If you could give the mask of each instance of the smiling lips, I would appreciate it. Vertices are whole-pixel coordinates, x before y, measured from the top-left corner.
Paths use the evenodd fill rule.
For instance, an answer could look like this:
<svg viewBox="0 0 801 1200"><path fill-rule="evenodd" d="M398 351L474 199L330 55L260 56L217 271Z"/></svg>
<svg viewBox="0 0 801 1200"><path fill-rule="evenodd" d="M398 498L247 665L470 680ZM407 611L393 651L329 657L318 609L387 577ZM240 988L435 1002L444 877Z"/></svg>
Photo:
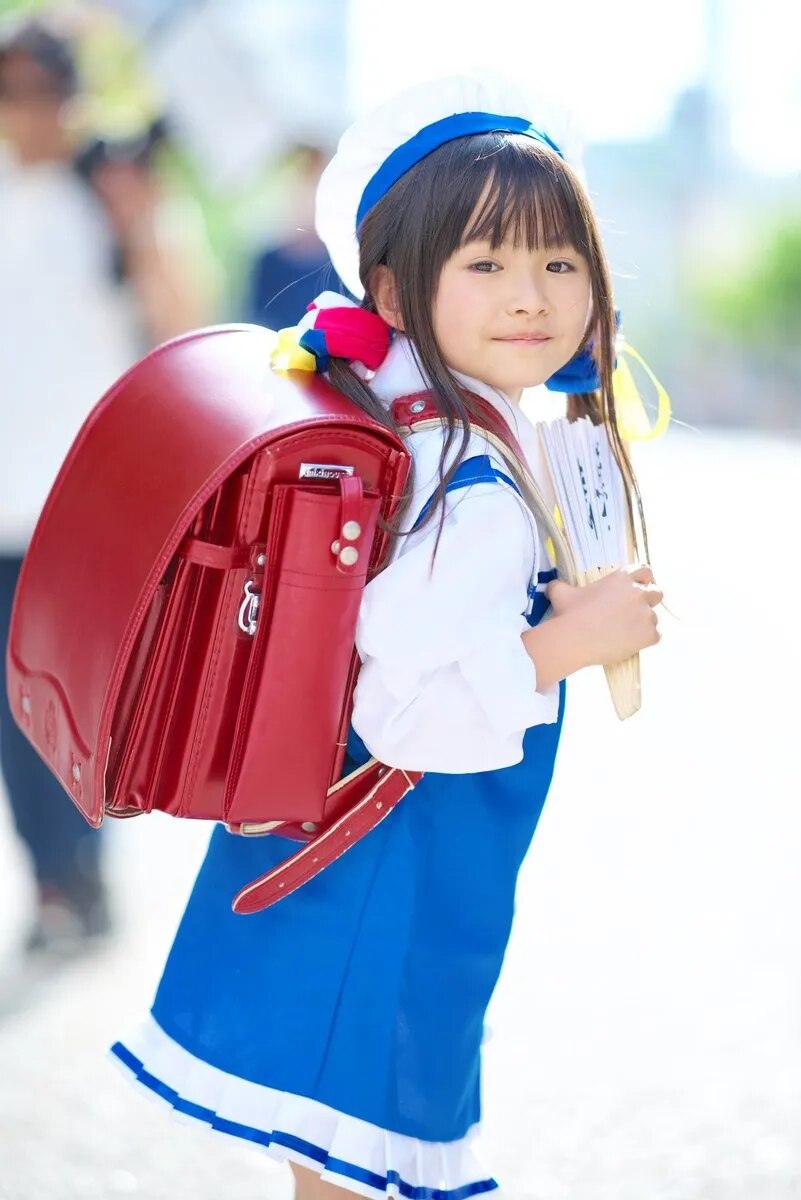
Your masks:
<svg viewBox="0 0 801 1200"><path fill-rule="evenodd" d="M506 343L525 345L540 345L550 340L550 335L531 333L523 333L494 339Z"/></svg>

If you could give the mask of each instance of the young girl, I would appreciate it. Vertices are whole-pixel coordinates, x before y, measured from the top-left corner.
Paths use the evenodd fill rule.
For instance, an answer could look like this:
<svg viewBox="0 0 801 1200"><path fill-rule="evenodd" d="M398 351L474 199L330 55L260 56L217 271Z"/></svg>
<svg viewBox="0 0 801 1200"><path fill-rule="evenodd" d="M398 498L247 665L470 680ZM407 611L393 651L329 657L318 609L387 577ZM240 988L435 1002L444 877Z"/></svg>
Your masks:
<svg viewBox="0 0 801 1200"><path fill-rule="evenodd" d="M565 677L588 665L618 662L658 641L654 608L661 598L648 567L621 570L579 591L554 578L540 535L500 456L467 422L477 395L496 407L520 443L532 472L538 470L535 431L518 407L522 389L543 383L571 393L570 405L605 421L637 504L639 498L615 426L611 382L615 321L609 275L591 206L554 127L543 128L511 89L484 79L453 78L414 88L355 124L343 137L318 192L318 228L341 278L393 333L389 353L371 378L358 361L365 340L356 337L352 357L320 358L334 384L386 423L394 399L432 390L444 424L409 436L414 481L390 564L366 587L356 642L363 663L356 694L346 772L373 757L427 774L379 827L322 873L274 907L244 918L231 913L230 895L294 851L297 844L277 836L249 840L217 827L178 932L147 1025L113 1052L140 1081L182 1112L292 1163L298 1200L346 1194L459 1200L498 1188L474 1153L480 1114L480 1053L484 1015L501 967L512 920L516 879L548 792L562 723Z"/></svg>

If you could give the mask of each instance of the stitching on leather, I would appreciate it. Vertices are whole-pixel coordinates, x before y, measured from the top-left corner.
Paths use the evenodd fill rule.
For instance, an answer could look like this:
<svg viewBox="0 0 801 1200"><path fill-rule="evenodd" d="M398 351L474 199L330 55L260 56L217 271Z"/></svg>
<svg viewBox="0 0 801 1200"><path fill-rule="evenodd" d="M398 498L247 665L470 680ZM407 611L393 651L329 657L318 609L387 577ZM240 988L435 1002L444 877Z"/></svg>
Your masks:
<svg viewBox="0 0 801 1200"><path fill-rule="evenodd" d="M223 799L225 803L224 816L228 820L238 786L242 765L245 758L248 733L244 731L241 740L238 736L241 721L245 720L249 730L252 716L239 711L234 725L232 751L223 791ZM266 535L268 543L271 533L281 529L288 510L289 495L285 487L281 490L275 490L272 497ZM241 704L251 700L255 685L253 691L249 690L249 675L253 667L250 656L245 669L242 687ZM266 634L259 638L259 626L251 647L251 657L257 651L262 654L261 642ZM266 587L263 582L262 591L262 603L266 607L264 595ZM271 594L271 600L278 586L278 582Z"/></svg>
<svg viewBox="0 0 801 1200"><path fill-rule="evenodd" d="M180 807L182 811L192 795L200 765L202 754L201 749L213 693L219 672L219 664L224 640L220 626L228 611L233 575L228 575L225 580L225 584L213 631L215 642L215 650L207 671L204 698L193 735L193 745L198 748L193 755L183 791ZM265 492L258 479L253 479L243 511L237 524L236 537L247 536L253 510L257 497L265 499ZM261 465L254 458L253 469L254 475L258 476Z"/></svg>
<svg viewBox="0 0 801 1200"><path fill-rule="evenodd" d="M202 752L202 739L207 719L213 685L216 675L223 639L215 635L212 659L209 665L204 696L196 726L192 733L192 747L189 765L186 774L177 816L184 815L185 809L194 788ZM230 576L225 578L224 591L230 591ZM214 631L216 635L220 617L219 611ZM202 587L203 581L198 580L198 591Z"/></svg>

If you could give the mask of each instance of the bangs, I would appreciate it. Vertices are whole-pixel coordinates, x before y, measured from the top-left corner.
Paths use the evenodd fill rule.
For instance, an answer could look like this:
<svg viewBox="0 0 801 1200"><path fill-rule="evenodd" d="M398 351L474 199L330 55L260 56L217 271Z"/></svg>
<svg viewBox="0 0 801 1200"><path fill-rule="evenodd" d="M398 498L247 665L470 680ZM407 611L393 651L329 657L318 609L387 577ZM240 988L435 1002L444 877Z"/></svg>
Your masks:
<svg viewBox="0 0 801 1200"><path fill-rule="evenodd" d="M408 340L414 359L435 398L447 430L439 462L437 498L425 520L439 513L437 544L445 522L445 489L468 451L471 421L477 418L474 399L444 357L436 334L438 294L445 266L466 243L481 240L494 252L503 245L515 245L535 254L569 249L585 259L592 301L593 354L601 381L597 392L585 396L567 395L567 417L572 420L584 414L605 424L627 484L627 510L634 529L632 493L635 497L642 527L642 509L628 455L617 429L612 381L614 365L615 315L611 277L591 200L575 170L551 149L533 138L498 131L454 139L433 150L402 175L365 215L358 228L361 281L365 290L365 307L375 312L391 301L395 324ZM343 374L364 401L365 393L384 420L387 412L366 385L349 371ZM378 293L389 283L391 295Z"/></svg>
<svg viewBox="0 0 801 1200"><path fill-rule="evenodd" d="M507 240L533 251L571 248L591 262L601 253L594 215L583 185L570 166L546 145L524 135L495 132L465 137L443 144L404 174L365 217L358 232L362 247L371 246L366 259L391 266L404 291L420 285L430 297L435 293L442 266L468 241L485 241L495 250Z"/></svg>
<svg viewBox="0 0 801 1200"><path fill-rule="evenodd" d="M472 241L487 241L494 250L507 240L533 251L570 247L588 257L590 252L585 206L578 182L572 171L558 157L531 138L497 133L485 136L482 141L495 143L490 147L482 147L465 173L462 208L467 211L459 241L460 246Z"/></svg>

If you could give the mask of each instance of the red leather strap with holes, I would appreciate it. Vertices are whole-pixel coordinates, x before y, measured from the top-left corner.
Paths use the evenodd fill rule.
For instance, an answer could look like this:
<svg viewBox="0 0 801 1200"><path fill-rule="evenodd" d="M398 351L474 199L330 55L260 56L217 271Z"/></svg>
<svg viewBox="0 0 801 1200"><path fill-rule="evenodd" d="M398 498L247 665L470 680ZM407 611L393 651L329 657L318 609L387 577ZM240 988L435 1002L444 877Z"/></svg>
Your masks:
<svg viewBox="0 0 801 1200"><path fill-rule="evenodd" d="M241 890L233 900L233 911L239 914L250 914L261 910L290 894L340 857L357 841L378 825L410 790L414 789L424 773L384 767L377 762L354 781L353 788L367 788L366 794L325 830L278 866ZM343 787L343 796L348 794Z"/></svg>

